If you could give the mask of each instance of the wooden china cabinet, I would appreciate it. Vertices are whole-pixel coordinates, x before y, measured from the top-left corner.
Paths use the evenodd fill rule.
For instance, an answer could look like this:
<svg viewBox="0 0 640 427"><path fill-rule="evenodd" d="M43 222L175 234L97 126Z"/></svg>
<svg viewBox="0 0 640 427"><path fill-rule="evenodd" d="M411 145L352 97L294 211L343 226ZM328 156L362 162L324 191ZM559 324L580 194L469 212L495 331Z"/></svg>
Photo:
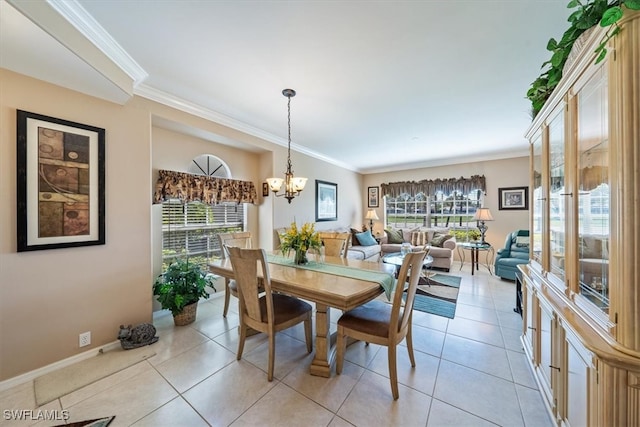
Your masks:
<svg viewBox="0 0 640 427"><path fill-rule="evenodd" d="M526 135L531 144L530 262L520 267L522 275L523 334L522 343L550 414L559 426L640 426L640 12L625 9L621 32L610 40L606 59L597 65L594 51L602 39L606 29L595 27L576 41L559 85L533 122Z"/></svg>

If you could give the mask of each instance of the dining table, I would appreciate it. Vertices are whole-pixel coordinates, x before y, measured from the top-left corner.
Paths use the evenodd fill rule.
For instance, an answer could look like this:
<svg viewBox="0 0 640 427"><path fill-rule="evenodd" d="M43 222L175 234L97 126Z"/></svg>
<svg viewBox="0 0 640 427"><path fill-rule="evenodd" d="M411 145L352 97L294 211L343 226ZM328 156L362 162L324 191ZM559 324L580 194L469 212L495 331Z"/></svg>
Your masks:
<svg viewBox="0 0 640 427"><path fill-rule="evenodd" d="M330 307L345 311L350 310L368 302L386 292L388 299L395 285L395 266L384 263L309 254L309 263L296 266L292 258L283 255L278 251L268 253L267 259L272 291L278 292L297 297L315 303L315 354L310 366L310 373L315 376L330 377L336 354L335 343L335 334L330 333ZM210 273L231 279L235 278L231 262L229 258L212 260L209 264Z"/></svg>

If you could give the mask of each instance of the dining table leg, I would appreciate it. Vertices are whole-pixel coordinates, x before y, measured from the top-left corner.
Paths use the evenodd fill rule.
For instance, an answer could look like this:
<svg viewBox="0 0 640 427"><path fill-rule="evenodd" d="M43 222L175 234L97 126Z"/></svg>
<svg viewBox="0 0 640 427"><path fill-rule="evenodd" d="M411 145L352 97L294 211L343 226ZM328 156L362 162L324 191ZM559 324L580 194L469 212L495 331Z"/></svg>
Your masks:
<svg viewBox="0 0 640 427"><path fill-rule="evenodd" d="M330 309L327 305L316 303L316 320L315 355L310 367L310 371L311 375L326 377L330 377L331 371L332 360L335 356L335 351L332 351L330 328Z"/></svg>

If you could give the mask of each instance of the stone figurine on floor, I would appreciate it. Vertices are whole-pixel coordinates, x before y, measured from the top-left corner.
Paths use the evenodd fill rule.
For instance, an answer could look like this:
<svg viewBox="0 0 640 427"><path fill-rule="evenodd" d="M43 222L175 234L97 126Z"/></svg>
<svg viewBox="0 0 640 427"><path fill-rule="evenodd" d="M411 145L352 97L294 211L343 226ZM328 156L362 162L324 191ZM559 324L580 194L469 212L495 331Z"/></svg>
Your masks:
<svg viewBox="0 0 640 427"><path fill-rule="evenodd" d="M143 323L135 326L129 325L128 326L120 325L120 330L118 336L123 349L127 350L153 344L158 341L159 337L155 336L156 332L156 328L151 324L147 323Z"/></svg>

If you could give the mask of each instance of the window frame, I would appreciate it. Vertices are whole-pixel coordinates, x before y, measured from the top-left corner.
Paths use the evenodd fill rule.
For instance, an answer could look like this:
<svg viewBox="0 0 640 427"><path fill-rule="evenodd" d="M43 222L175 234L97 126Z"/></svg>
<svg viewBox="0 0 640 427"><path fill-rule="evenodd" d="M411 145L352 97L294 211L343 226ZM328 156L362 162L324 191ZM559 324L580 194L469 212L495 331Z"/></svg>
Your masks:
<svg viewBox="0 0 640 427"><path fill-rule="evenodd" d="M457 190L448 195L438 191L434 196L428 196L423 193L419 193L414 196L407 193L395 198L391 198L387 196L383 197L384 207L384 220L385 228L432 227L439 227L448 228L455 234L458 241L468 241L480 238L477 229L478 222L472 219L477 209L483 206L484 200L484 192L478 189L465 194ZM441 224L439 219L443 220ZM400 198L404 200L396 200Z"/></svg>

